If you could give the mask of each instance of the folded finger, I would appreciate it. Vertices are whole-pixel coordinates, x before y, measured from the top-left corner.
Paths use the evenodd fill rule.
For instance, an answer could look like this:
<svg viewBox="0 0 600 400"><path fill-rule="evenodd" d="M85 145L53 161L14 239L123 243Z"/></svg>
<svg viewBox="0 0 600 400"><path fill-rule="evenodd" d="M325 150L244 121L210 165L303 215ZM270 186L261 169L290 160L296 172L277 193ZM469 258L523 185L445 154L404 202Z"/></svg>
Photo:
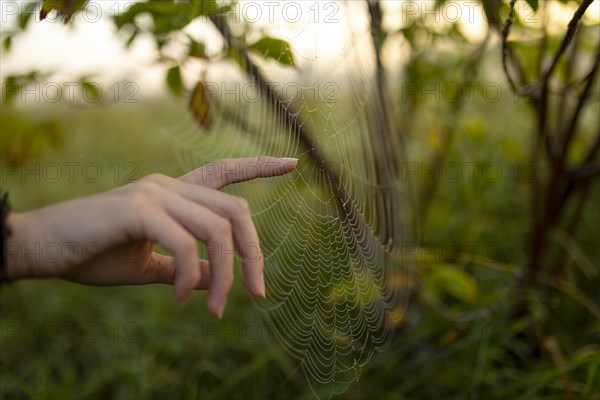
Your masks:
<svg viewBox="0 0 600 400"><path fill-rule="evenodd" d="M264 267L264 260L259 242L258 234L250 213L249 206L245 199L204 187L185 183L165 176L155 175L148 178L161 186L174 192L186 199L202 205L219 215L227 219L231 223L233 237L237 251L240 255L243 272L245 287L255 296L265 297L265 288L263 271Z"/></svg>
<svg viewBox="0 0 600 400"><path fill-rule="evenodd" d="M211 282L208 295L206 300L209 311L220 317L224 311L227 300L227 296L231 288L233 280L233 260L234 252L231 225L229 221L203 206L178 195L156 184L152 189L154 200L160 203L164 209L188 231L206 244L211 272ZM197 284L200 278L185 285L188 295ZM178 272L176 272L176 289L178 285L177 278ZM195 268L196 273L199 273L199 269ZM155 185L150 182L145 185Z"/></svg>

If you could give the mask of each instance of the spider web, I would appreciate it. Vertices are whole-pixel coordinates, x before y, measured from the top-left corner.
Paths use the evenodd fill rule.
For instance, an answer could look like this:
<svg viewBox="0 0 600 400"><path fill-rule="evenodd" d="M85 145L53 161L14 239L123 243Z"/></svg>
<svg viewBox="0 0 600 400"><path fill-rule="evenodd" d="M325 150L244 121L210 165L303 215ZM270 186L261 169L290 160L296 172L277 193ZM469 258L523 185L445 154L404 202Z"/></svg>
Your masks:
<svg viewBox="0 0 600 400"><path fill-rule="evenodd" d="M325 36L311 23L287 25L283 22L271 24L274 35L291 43L297 63L296 68L282 67L276 62L251 57L284 101L286 112L278 111L251 78L230 61L206 66L202 74L204 82L211 82L219 91L210 91L212 128L200 131L190 119L168 129L176 142L178 160L186 171L218 158L266 155L300 158L298 170L284 177L259 180L234 187L229 191L248 198L265 258L266 299L257 302L277 340L297 362L318 397L330 397L358 381L362 368L375 352L383 351L389 345L393 332L402 321L407 298L408 261L401 251L402 243L411 243L412 209L406 185L398 176L396 166L382 163L377 122L381 114L375 82L376 65L366 3L357 1L335 3L337 8L335 38ZM326 165L316 163L297 132L288 126L290 115L309 133L321 153L327 157ZM402 151L392 147L394 165L398 165ZM297 49L296 43L310 43L313 49ZM229 25L235 30L241 25L230 18ZM333 39L340 45L333 48L327 42ZM339 178L331 179L331 171Z"/></svg>

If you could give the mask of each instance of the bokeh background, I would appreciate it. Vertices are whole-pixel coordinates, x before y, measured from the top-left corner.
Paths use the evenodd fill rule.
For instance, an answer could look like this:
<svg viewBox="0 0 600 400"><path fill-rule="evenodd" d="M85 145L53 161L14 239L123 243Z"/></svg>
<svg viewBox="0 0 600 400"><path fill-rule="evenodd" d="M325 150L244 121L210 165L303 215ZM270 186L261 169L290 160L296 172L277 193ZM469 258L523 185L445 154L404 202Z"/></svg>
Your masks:
<svg viewBox="0 0 600 400"><path fill-rule="evenodd" d="M404 302L395 315L390 344L364 363L339 394L331 393L333 385L315 385L281 343L273 326L239 284L235 284L224 319L217 320L204 309L204 294L198 292L184 307L176 303L170 286L90 288L56 279L5 284L0 295L0 393L3 398L230 398L549 399L600 399L600 259L598 53L600 34L599 2L550 0L506 1L384 1L318 2L301 4L306 17L296 21L261 2L242 1L227 9L229 23L241 45L225 41L207 15L229 4L209 1L165 2L135 9L132 2L95 1L2 2L1 105L1 182L16 212L111 189L154 172L174 176L222 156L259 154L265 136L277 130L279 137L269 150L281 156L300 156L302 168L290 177L244 184L225 189L257 205L272 188L303 187L313 168L310 158L286 141L284 129L257 104L218 91L198 98L198 82L229 82L247 82L238 53L227 49L248 46L253 60L273 82L300 82L304 95L289 100L292 107L308 109L306 126L318 133L342 123L335 116L350 115L359 99L387 109L391 136L398 142L395 182L409 194L399 207L405 210L404 262L400 271ZM309 100L313 82L335 83L335 103ZM270 236L281 219L256 217L259 233ZM581 14L570 42L567 26L579 9ZM385 75L384 96L377 99L377 79ZM328 134L321 134L319 144L329 150ZM194 19L180 4L196 6ZM263 131L255 137L245 122ZM356 93L365 88L374 99ZM327 76L331 64L341 66Z"/></svg>

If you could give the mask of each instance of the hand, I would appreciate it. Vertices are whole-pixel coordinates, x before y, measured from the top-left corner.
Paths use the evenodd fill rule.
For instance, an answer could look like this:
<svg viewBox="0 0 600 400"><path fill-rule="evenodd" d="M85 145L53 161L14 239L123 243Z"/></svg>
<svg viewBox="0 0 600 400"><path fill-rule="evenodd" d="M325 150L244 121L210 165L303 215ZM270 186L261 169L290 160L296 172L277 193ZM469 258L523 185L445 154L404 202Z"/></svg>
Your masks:
<svg viewBox="0 0 600 400"><path fill-rule="evenodd" d="M297 164L297 159L260 158L226 159L208 164L176 179L157 174L147 176L139 181L101 194L61 203L21 214L9 214L7 222L14 233L5 241L6 273L9 280L57 276L76 282L99 286L161 283L174 285L176 298L183 302L189 297L193 289L208 289L207 306L210 312L222 316L233 279L233 243L241 257L245 288L255 296L265 296L262 255L257 234L246 200L218 191L227 184L263 177L282 175L293 170ZM198 258L197 239L207 244L208 262ZM152 251L156 242L169 251L174 257L162 256Z"/></svg>

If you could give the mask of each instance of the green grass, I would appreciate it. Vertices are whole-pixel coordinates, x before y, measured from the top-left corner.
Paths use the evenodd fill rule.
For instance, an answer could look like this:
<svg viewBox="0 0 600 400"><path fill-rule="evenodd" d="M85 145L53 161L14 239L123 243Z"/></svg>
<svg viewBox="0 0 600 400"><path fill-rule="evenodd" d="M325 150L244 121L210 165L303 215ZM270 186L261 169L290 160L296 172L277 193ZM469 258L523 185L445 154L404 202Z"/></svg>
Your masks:
<svg viewBox="0 0 600 400"><path fill-rule="evenodd" d="M0 326L0 398L283 398L312 399L316 393L275 340L237 278L223 321L219 321L204 309L204 293L196 293L184 307L175 302L172 288L164 286L93 288L54 279L13 283L2 288ZM461 325L438 314L422 296L422 289L415 289L404 325L400 327L389 350L374 356L361 372L361 377L340 398L422 399L561 398L565 393L560 371L547 353L533 354L517 338L520 329L531 329L532 323L511 318L513 298L502 299L500 308L487 318ZM167 128L190 119L182 105L163 99L101 109L77 109L60 106L18 111L28 119L60 115L65 135L58 146L43 148L39 154L27 160L26 165L72 162L99 164L103 176L95 183L76 172L74 181L41 179L39 183L13 174L1 183L9 190L16 212L71 198L101 192L124 182L129 163L135 163L135 178L155 171L177 177L186 168L178 161L175 143ZM525 254L512 251L523 244L528 213L527 186L506 173L500 181L491 183L481 179L456 183L441 182L422 230L422 246L433 248L450 243L497 243L503 252L499 260L517 268ZM512 164L525 162L527 138L522 132L532 125L526 113L511 119L520 107L507 101L503 104L472 105L472 112L458 121L459 137L448 161L494 161L506 171ZM598 323L576 299L558 292L554 304L541 304L540 312L554 314L549 328L560 340L574 398L598 399L599 373ZM448 306L455 311L475 309L497 301L512 274L490 270L479 264L456 264L476 278L478 297L472 305L445 296ZM577 240L597 270L600 259L597 251L599 211L588 207ZM420 162L428 159L426 134L414 140L410 161ZM597 280L580 284L580 291L593 298ZM18 126L4 125L3 137ZM322 386L316 394L325 394L328 388Z"/></svg>

